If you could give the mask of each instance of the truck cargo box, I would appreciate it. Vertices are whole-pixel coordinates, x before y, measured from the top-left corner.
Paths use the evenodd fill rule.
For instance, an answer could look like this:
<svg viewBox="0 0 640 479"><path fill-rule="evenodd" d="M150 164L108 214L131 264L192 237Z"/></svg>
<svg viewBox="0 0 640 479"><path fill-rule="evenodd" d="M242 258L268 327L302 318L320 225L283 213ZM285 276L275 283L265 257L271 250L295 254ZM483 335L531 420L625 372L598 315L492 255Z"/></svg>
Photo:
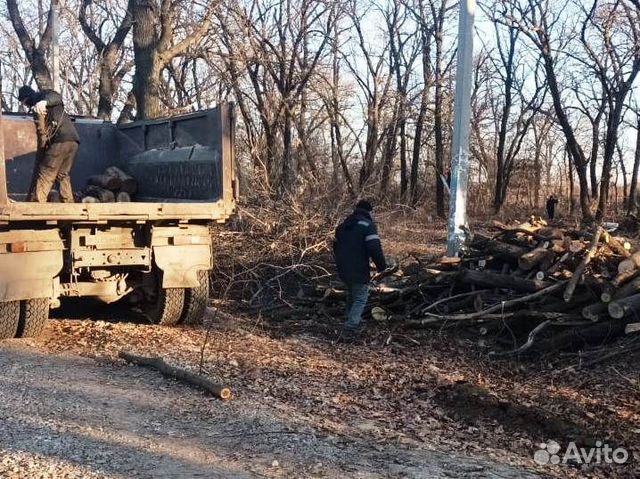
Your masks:
<svg viewBox="0 0 640 479"><path fill-rule="evenodd" d="M0 222L45 220L53 221L156 220L203 220L224 221L234 212L237 189L234 168L234 113L232 104L223 104L213 109L164 119L142 121L121 125L92 119L72 118L81 138L80 148L71 175L74 191L79 191L85 187L90 176L103 173L109 166L117 166L138 180L138 190L131 203L25 203L35 160L36 140L34 124L30 115L4 114L1 121L6 169L6 191L2 179L4 171L0 171Z"/></svg>

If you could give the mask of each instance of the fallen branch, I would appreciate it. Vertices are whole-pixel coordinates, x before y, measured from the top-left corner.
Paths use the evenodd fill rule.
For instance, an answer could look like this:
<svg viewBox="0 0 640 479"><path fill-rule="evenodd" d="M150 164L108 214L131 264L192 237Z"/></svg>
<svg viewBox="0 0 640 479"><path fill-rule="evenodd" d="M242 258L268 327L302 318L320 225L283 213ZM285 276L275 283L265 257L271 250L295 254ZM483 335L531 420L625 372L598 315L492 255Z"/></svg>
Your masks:
<svg viewBox="0 0 640 479"><path fill-rule="evenodd" d="M209 392L220 399L227 400L231 398L231 391L227 388L214 383L205 377L198 375L184 369L175 367L168 364L161 358L157 357L148 357L138 356L122 351L120 351L119 357L130 363L140 366L154 369L160 372L163 376L176 379L189 384L197 386Z"/></svg>
<svg viewBox="0 0 640 479"><path fill-rule="evenodd" d="M588 251L576 269L568 284L563 296L565 302L570 302L576 288L587 266L595 255L597 251L597 247L601 236L604 231L601 227L597 227L592 239L590 247Z"/></svg>
<svg viewBox="0 0 640 479"><path fill-rule="evenodd" d="M547 295L559 289L567 283L565 282L559 282L534 293L517 298L501 302L482 311L466 314L448 315L448 316L428 314L426 318L422 320L424 324L436 322L437 320L444 321L471 320L485 317L486 315L510 308L514 306L534 300Z"/></svg>

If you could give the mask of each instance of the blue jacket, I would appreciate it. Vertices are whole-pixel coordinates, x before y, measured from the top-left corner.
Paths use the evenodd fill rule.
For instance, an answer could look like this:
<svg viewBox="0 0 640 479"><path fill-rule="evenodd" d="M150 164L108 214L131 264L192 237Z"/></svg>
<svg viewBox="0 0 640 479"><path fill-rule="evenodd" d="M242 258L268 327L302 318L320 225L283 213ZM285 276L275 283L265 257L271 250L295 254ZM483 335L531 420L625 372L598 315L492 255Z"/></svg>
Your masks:
<svg viewBox="0 0 640 479"><path fill-rule="evenodd" d="M386 263L376 226L369 212L362 209L355 209L353 213L349 216L337 227L333 246L334 254L339 276L346 284L367 284L370 280L370 258L375 264L378 271L386 270Z"/></svg>

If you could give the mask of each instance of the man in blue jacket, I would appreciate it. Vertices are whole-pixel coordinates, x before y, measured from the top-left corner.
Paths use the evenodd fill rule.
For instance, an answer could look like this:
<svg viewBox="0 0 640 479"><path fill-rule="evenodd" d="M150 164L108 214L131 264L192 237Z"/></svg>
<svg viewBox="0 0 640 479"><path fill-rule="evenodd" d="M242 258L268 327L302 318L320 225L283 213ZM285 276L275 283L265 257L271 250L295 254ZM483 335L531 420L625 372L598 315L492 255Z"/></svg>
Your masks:
<svg viewBox="0 0 640 479"><path fill-rule="evenodd" d="M30 87L26 85L19 89L18 100L33 111L37 126L40 118L44 118L44 129L37 128L39 148L28 200L38 202L46 202L55 181L59 183L61 201L67 203L74 203L74 197L70 177L70 172L76 157L80 140L77 132L69 117L65 112L61 95L53 90L44 90L37 92Z"/></svg>
<svg viewBox="0 0 640 479"><path fill-rule="evenodd" d="M347 285L347 320L344 326L343 336L347 339L355 339L360 333L361 317L367 302L369 292L370 270L370 259L374 262L379 273L386 269L386 263L377 229L372 217L372 207L369 201L362 200L357 203L353 212L336 229L333 248L339 277Z"/></svg>

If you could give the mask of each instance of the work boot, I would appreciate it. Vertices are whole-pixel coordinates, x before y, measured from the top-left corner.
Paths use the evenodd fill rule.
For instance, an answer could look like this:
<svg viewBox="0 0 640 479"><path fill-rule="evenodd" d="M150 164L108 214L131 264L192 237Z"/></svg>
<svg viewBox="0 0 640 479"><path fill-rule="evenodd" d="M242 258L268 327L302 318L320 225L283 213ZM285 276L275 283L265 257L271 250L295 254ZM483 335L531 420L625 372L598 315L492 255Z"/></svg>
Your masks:
<svg viewBox="0 0 640 479"><path fill-rule="evenodd" d="M353 343L357 341L361 338L362 332L362 328L344 328L341 332L337 342L349 343Z"/></svg>

